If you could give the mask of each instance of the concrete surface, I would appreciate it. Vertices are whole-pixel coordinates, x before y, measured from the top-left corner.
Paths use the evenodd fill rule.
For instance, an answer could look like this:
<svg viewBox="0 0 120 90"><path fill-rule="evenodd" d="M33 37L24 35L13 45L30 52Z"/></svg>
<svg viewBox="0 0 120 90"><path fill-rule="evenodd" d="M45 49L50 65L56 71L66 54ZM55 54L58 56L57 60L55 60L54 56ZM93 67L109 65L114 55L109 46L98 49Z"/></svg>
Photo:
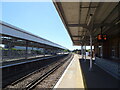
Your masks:
<svg viewBox="0 0 120 90"><path fill-rule="evenodd" d="M82 74L79 61L79 56L75 54L73 59L70 64L69 64L67 68L63 74L62 76L57 83L54 88L84 88L84 86Z"/></svg>

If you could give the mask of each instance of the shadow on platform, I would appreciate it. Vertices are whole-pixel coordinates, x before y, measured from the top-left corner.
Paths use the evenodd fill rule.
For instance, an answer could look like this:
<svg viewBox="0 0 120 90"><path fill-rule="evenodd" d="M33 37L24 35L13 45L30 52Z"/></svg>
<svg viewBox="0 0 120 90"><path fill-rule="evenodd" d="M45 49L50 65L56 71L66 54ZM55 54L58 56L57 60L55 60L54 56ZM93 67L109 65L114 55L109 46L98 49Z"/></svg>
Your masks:
<svg viewBox="0 0 120 90"><path fill-rule="evenodd" d="M110 75L106 72L96 65L95 65L93 61L93 67L92 71L89 71L89 59L86 60L86 62L83 60L81 59L79 60L81 65L80 64L81 67L84 80L84 83L87 89L96 88L113 88L120 89L120 88L119 84L120 86L119 80L118 80Z"/></svg>

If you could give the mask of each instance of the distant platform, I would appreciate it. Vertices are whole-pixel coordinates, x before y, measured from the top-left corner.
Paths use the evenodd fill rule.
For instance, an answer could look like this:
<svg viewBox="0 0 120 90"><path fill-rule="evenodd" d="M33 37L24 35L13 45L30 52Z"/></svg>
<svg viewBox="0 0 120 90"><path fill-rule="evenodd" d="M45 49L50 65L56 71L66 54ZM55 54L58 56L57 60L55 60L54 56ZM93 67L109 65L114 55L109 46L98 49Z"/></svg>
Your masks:
<svg viewBox="0 0 120 90"><path fill-rule="evenodd" d="M0 66L1 64L0 68L2 68L12 66L26 63L35 61L40 60L42 60L44 58L45 59L55 57L55 55L38 55L40 56L33 57L26 59L18 59L12 60L8 60L4 62L0 62Z"/></svg>

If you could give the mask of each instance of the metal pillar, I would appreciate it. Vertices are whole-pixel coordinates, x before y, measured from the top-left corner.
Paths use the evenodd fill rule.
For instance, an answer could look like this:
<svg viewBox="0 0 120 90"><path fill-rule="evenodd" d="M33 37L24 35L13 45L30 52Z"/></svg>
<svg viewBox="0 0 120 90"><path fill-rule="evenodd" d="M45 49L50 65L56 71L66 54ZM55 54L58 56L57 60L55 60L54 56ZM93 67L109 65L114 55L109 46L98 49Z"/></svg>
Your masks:
<svg viewBox="0 0 120 90"><path fill-rule="evenodd" d="M92 35L90 33L90 65L89 69L91 72L92 68Z"/></svg>
<svg viewBox="0 0 120 90"><path fill-rule="evenodd" d="M90 62L89 71L92 71L92 35L93 23L93 19L92 18L93 14L91 13L91 9L90 11L90 17L88 21L87 26L88 26L92 27L89 29L90 41ZM90 24L91 22L91 26Z"/></svg>
<svg viewBox="0 0 120 90"><path fill-rule="evenodd" d="M86 61L86 43L85 45L85 63Z"/></svg>
<svg viewBox="0 0 120 90"><path fill-rule="evenodd" d="M54 49L52 49L52 56L54 53Z"/></svg>
<svg viewBox="0 0 120 90"><path fill-rule="evenodd" d="M7 46L8 44L8 51L7 56L8 54L9 59L13 58L12 52L13 42L13 38L11 39L10 37L8 38L12 40L8 41Z"/></svg>
<svg viewBox="0 0 120 90"><path fill-rule="evenodd" d="M33 52L33 47L32 45L32 49L31 52L32 50L32 55L31 55L32 57L34 53Z"/></svg>
<svg viewBox="0 0 120 90"><path fill-rule="evenodd" d="M26 46L25 55L25 59L29 58L28 57L28 42L26 40Z"/></svg>
<svg viewBox="0 0 120 90"><path fill-rule="evenodd" d="M84 54L83 50L83 46L82 44L81 48L82 60L84 59Z"/></svg>
<svg viewBox="0 0 120 90"><path fill-rule="evenodd" d="M10 60L12 55L11 54L12 48L11 50L12 46L11 48L11 42L8 42L8 52L7 54L9 58Z"/></svg>
<svg viewBox="0 0 120 90"><path fill-rule="evenodd" d="M44 45L44 54L43 52L44 56L45 58L46 50L46 45Z"/></svg>

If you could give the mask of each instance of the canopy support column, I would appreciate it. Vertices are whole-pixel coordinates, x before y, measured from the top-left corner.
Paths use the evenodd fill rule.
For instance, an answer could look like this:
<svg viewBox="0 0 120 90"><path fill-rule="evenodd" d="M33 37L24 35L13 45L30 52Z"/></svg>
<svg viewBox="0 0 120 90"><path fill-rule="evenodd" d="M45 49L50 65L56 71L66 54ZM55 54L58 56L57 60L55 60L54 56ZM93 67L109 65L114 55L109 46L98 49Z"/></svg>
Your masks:
<svg viewBox="0 0 120 90"><path fill-rule="evenodd" d="M43 55L45 58L46 50L46 45L44 45L44 53L43 54L45 55Z"/></svg>
<svg viewBox="0 0 120 90"><path fill-rule="evenodd" d="M86 61L86 43L85 45L85 63Z"/></svg>
<svg viewBox="0 0 120 90"><path fill-rule="evenodd" d="M25 54L25 59L28 59L28 41L26 41L26 45Z"/></svg>
<svg viewBox="0 0 120 90"><path fill-rule="evenodd" d="M92 35L90 33L90 65L89 69L91 72L92 68Z"/></svg>
<svg viewBox="0 0 120 90"><path fill-rule="evenodd" d="M84 55L83 46L82 44L81 49L82 61L84 59Z"/></svg>

